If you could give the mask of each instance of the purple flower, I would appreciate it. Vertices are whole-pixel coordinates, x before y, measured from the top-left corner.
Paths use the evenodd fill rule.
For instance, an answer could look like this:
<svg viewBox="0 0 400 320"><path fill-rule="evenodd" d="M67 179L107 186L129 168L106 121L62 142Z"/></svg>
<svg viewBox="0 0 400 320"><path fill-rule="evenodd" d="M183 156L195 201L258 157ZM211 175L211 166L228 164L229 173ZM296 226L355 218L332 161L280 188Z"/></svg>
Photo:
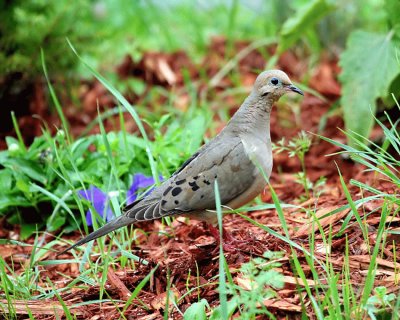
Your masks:
<svg viewBox="0 0 400 320"><path fill-rule="evenodd" d="M107 194L98 188L94 186L90 186L87 190L79 190L78 195L82 198L87 200L91 202L94 209L100 216L108 222L114 218L114 215L109 204L109 200L112 193ZM148 177L140 173L134 175L133 182L131 186L127 192L127 204L134 202L137 198L138 193L140 189L148 187L154 184L154 180L153 177ZM86 213L86 222L88 226L93 226L92 213L91 208ZM145 193L148 194L154 189L152 188ZM163 180L162 175L158 179Z"/></svg>
<svg viewBox="0 0 400 320"><path fill-rule="evenodd" d="M139 189L145 188L150 186L154 184L155 182L152 176L148 177L140 173L136 174L135 173L132 184L127 192L127 197L126 195L127 200L127 204L131 204L133 202L137 199ZM154 189L152 187L150 190L145 193L148 194ZM162 176L159 177L160 181L164 180L163 179Z"/></svg>
<svg viewBox="0 0 400 320"><path fill-rule="evenodd" d="M104 219L108 222L114 218L114 215L109 205L109 196L101 191L100 189L94 186L90 186L88 190L79 190L78 193L80 197L85 199L91 202L96 212ZM93 225L91 208L86 212L86 222L89 227Z"/></svg>

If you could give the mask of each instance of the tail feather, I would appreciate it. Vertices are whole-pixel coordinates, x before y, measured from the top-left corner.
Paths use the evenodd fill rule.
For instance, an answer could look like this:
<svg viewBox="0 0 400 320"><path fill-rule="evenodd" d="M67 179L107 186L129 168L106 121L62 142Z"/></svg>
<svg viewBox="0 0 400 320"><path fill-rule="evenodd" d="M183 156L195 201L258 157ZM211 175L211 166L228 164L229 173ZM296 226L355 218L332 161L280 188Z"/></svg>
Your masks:
<svg viewBox="0 0 400 320"><path fill-rule="evenodd" d="M122 215L109 222L100 228L89 234L89 235L75 243L75 244L69 247L57 255L60 255L76 247L96 239L109 233L120 228L131 224L137 221L137 220L133 218L126 215Z"/></svg>

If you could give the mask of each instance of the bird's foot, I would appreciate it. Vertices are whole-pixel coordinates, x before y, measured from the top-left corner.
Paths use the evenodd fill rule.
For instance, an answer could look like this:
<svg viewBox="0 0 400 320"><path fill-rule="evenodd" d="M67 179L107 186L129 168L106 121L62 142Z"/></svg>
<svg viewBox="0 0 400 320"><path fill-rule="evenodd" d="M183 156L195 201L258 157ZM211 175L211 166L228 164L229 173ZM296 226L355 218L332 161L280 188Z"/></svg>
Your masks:
<svg viewBox="0 0 400 320"><path fill-rule="evenodd" d="M238 251L238 246L240 243L240 241L233 237L231 233L229 232L224 228L222 228L222 236L223 242L222 244L224 252L228 252L232 253ZM210 223L209 228L210 234L216 239L218 246L220 243L220 233L218 229L212 225Z"/></svg>

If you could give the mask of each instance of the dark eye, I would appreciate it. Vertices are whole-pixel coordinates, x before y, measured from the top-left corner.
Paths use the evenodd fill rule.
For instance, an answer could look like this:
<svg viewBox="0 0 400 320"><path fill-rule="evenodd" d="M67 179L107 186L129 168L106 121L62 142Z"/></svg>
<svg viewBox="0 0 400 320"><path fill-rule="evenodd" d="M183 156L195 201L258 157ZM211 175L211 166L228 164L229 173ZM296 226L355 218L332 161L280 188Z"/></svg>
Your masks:
<svg viewBox="0 0 400 320"><path fill-rule="evenodd" d="M277 85L279 83L279 79L278 79L274 77L269 81L274 85Z"/></svg>

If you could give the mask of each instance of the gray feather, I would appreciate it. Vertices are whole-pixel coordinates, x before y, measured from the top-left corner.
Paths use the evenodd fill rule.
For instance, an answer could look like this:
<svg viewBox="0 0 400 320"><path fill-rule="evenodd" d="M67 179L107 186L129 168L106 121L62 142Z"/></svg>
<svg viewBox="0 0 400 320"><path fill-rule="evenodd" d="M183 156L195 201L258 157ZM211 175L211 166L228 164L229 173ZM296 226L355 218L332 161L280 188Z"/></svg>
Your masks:
<svg viewBox="0 0 400 320"><path fill-rule="evenodd" d="M109 233L120 228L131 224L135 222L136 220L129 217L125 215L122 215L109 222L100 228L94 231L87 236L77 242L60 253L57 255L60 255L76 247L96 239Z"/></svg>

